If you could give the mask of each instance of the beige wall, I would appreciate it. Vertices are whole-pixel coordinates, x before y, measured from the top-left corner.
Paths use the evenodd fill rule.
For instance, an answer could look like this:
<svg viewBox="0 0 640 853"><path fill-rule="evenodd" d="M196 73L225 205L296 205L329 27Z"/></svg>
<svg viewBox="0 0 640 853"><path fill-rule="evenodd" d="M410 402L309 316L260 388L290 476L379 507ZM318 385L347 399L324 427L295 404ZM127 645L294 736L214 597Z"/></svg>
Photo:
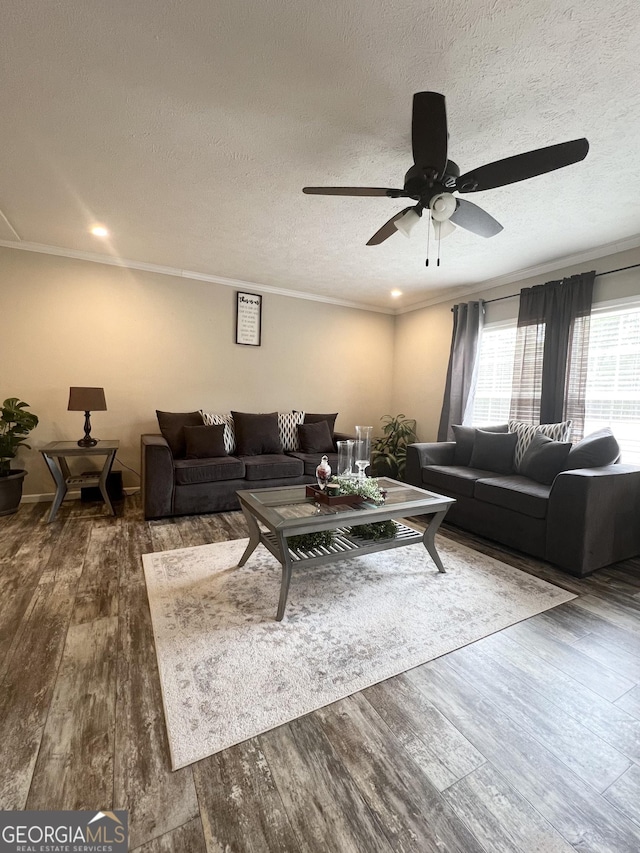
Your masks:
<svg viewBox="0 0 640 853"><path fill-rule="evenodd" d="M0 249L0 401L11 395L27 401L41 423L31 436L32 451L23 451L16 463L29 471L24 490L26 495L51 494L54 486L37 449L52 440L78 439L83 435L83 414L66 410L70 385L105 387L108 411L92 415L92 434L98 438L119 438L121 461L139 472L139 434L158 430L154 410L187 411L202 408L218 411L285 411L295 408L339 413L336 428L350 431L357 422L377 425L381 416L391 410L394 318L388 315L264 293L262 347L243 347L235 344L235 290L230 287L10 249ZM137 477L124 469L125 485L138 485Z"/></svg>
<svg viewBox="0 0 640 853"><path fill-rule="evenodd" d="M397 316L392 405L393 410L417 418L418 436L422 441L436 440L445 383L452 329L452 307L454 303L484 298L488 300L511 294L517 294L522 288L592 269L601 272L640 263L640 248L562 268L499 288L488 288L472 295L464 295L446 302ZM594 303L640 295L640 268L597 278L594 287ZM514 298L487 305L486 323L516 318L518 311L518 298Z"/></svg>

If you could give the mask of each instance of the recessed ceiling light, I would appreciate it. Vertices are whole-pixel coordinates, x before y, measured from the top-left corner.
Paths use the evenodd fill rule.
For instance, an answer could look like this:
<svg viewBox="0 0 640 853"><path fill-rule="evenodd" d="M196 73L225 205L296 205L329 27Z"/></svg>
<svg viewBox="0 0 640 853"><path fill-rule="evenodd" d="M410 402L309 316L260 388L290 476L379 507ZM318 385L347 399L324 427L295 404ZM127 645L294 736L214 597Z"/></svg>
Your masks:
<svg viewBox="0 0 640 853"><path fill-rule="evenodd" d="M109 236L109 232L108 232L107 228L101 225L94 225L90 230L93 235L99 237L105 237Z"/></svg>
<svg viewBox="0 0 640 853"><path fill-rule="evenodd" d="M398 290L399 289L395 289L391 291L391 296L395 298L396 298L402 295L402 291Z"/></svg>

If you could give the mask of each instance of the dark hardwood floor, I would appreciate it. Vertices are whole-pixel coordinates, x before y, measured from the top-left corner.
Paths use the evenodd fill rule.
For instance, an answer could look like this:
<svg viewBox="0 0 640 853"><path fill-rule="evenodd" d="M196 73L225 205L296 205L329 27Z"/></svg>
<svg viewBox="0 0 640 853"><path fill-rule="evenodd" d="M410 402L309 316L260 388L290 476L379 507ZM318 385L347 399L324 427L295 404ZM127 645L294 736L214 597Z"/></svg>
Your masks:
<svg viewBox="0 0 640 853"><path fill-rule="evenodd" d="M49 504L24 504L16 515L0 519L0 809L84 808L128 808L132 849L140 853L302 851L309 853L436 851L448 853L637 853L640 849L640 559L630 560L580 580L451 528L441 533L577 593L574 600L179 771L171 773L148 605L140 554L245 536L245 525L240 512L145 523L137 495L122 501L117 519L103 516L101 504L64 503L54 524L46 524Z"/></svg>

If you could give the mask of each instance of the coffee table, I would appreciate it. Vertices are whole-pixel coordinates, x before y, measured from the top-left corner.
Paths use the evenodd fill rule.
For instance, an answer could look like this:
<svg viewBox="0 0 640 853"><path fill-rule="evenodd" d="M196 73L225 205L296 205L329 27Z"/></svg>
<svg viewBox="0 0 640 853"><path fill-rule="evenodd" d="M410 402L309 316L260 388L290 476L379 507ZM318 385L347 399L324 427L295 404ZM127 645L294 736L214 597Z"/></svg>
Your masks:
<svg viewBox="0 0 640 853"><path fill-rule="evenodd" d="M435 545L434 537L449 508L456 500L387 478L379 478L379 487L387 492L385 503L379 506L369 503L352 506L342 504L329 506L315 503L313 497L306 497L304 485L237 491L238 498L249 528L249 542L238 564L243 566L260 543L264 545L282 565L282 580L276 620L281 621L284 616L293 567L316 565L346 558L422 542L440 572L445 571ZM350 534L350 527L393 519L396 526L396 537L381 541L364 540ZM288 537L330 529L335 531L334 543L328 547L304 550L288 548ZM424 533L397 520L415 515L431 515L430 521Z"/></svg>

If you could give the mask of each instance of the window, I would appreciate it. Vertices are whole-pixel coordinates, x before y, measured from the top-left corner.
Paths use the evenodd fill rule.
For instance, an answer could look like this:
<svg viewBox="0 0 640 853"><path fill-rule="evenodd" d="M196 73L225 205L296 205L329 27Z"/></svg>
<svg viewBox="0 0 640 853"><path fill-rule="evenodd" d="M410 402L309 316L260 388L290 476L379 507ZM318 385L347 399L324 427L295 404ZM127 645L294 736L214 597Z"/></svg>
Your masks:
<svg viewBox="0 0 640 853"><path fill-rule="evenodd" d="M598 310L592 313L591 322L586 394L585 435L606 426L611 428L622 450L622 461L640 465L640 304L628 306Z"/></svg>
<svg viewBox="0 0 640 853"><path fill-rule="evenodd" d="M491 425L508 422L512 388L512 380L516 334L516 321L506 324L494 325L483 330L478 357L478 366L477 383L471 423L476 426Z"/></svg>
<svg viewBox="0 0 640 853"><path fill-rule="evenodd" d="M622 461L640 465L640 303L596 309L591 313L589 351L587 373L584 435L605 427L610 427L621 447ZM516 336L516 322L484 327L478 358L477 387L471 423L476 426L503 423L509 420L513 366Z"/></svg>

